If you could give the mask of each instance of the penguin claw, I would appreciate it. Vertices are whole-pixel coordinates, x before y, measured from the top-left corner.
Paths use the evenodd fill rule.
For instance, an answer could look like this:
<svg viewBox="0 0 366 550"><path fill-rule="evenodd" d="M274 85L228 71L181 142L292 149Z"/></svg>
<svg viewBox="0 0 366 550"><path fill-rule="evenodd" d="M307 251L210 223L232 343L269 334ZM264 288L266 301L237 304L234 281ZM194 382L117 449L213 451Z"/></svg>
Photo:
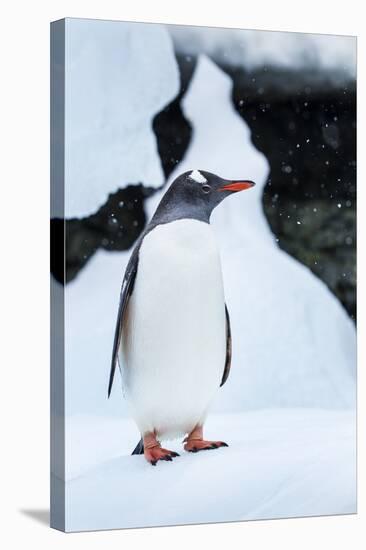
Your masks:
<svg viewBox="0 0 366 550"><path fill-rule="evenodd" d="M184 449L189 452L196 453L200 451L216 449L220 447L228 447L228 444L224 442L220 441L212 441L198 440L190 441L188 440L190 439L186 440L186 444L184 445Z"/></svg>
<svg viewBox="0 0 366 550"><path fill-rule="evenodd" d="M165 449L161 448L161 447L157 445L153 447L145 449L144 455L146 460L153 466L156 466L158 461L163 461L172 462L175 457L179 456L179 454L175 452Z"/></svg>

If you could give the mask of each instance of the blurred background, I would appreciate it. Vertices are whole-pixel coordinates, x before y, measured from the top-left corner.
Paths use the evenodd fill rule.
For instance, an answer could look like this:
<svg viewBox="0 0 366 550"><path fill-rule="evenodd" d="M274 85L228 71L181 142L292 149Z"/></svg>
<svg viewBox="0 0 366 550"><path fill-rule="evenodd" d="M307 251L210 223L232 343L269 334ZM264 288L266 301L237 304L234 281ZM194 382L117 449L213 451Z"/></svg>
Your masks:
<svg viewBox="0 0 366 550"><path fill-rule="evenodd" d="M198 55L205 53L232 79L232 100L234 108L250 128L252 144L268 159L270 170L262 196L264 213L280 247L305 265L328 286L341 302L351 318L356 321L356 77L355 40L350 37L332 37L312 35L171 26L166 27L172 39L180 78L180 88L173 100L154 116L152 123L165 180L183 159L192 135L191 123L184 116L181 105L195 70ZM121 181L116 184L120 189L112 194L91 215L68 218L66 222L66 283L74 279L99 248L112 252L130 249L146 223L144 201L156 191L157 181ZM59 253L63 233L63 219L51 220L53 248L51 271L58 282L64 278L63 261Z"/></svg>

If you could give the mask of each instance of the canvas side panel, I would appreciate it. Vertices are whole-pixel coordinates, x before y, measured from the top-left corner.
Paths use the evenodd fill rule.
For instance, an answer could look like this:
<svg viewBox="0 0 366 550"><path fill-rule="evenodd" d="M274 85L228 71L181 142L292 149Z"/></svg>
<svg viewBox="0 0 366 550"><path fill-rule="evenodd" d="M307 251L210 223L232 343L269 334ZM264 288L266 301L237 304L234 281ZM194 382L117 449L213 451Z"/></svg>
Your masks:
<svg viewBox="0 0 366 550"><path fill-rule="evenodd" d="M51 404L50 465L51 474L50 485L50 521L51 527L64 531L65 527L65 412L64 332L64 290L65 276L60 284L51 274L51 369L50 378L51 382L50 395ZM53 265L58 264L62 274L65 270L64 191L64 162L65 94L65 20L61 20L51 23L51 175L51 218L59 221L58 225L59 231L51 233L51 261Z"/></svg>

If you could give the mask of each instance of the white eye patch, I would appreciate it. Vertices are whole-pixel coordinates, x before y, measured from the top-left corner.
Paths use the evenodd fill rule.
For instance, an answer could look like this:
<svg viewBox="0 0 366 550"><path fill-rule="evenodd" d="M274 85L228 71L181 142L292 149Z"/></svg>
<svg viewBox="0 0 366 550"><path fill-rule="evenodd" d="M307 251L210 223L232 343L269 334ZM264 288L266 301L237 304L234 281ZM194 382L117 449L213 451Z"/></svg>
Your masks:
<svg viewBox="0 0 366 550"><path fill-rule="evenodd" d="M193 170L189 175L188 177L198 183L206 183L207 181L207 180L200 171L196 170Z"/></svg>

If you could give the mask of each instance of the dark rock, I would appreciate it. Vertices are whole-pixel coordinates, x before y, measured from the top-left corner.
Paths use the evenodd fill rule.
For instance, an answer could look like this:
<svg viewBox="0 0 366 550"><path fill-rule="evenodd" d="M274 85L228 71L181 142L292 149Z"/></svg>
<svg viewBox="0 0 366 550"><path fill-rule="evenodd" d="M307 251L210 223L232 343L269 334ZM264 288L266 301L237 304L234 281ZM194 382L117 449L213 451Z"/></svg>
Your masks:
<svg viewBox="0 0 366 550"><path fill-rule="evenodd" d="M233 78L233 99L236 110L251 128L253 144L264 153L270 164L270 174L264 191L263 200L264 211L281 248L310 268L338 297L352 318L356 319L356 93L354 81L346 83L340 75L327 75L315 70L310 71L287 71L269 67L250 72L230 67L223 67Z"/></svg>
<svg viewBox="0 0 366 550"><path fill-rule="evenodd" d="M181 107L181 101L186 91L189 82L194 71L196 60L188 56L182 56L177 59L180 72L181 86L180 91L174 100L170 103L159 113L155 117L153 123L153 129L156 136L159 155L161 160L166 179L182 159L191 139L192 128L190 124L184 116Z"/></svg>
<svg viewBox="0 0 366 550"><path fill-rule="evenodd" d="M88 217L80 219L69 219L65 221L58 219L51 220L51 248L54 252L51 256L51 272L59 282L64 282L64 267L62 259L64 233L66 240L66 283L72 280L88 261L98 248L102 248L106 250L124 250L131 247L145 226L146 220L143 204L146 197L152 194L153 190L145 188L140 184L128 186L109 196L107 202L94 214Z"/></svg>

